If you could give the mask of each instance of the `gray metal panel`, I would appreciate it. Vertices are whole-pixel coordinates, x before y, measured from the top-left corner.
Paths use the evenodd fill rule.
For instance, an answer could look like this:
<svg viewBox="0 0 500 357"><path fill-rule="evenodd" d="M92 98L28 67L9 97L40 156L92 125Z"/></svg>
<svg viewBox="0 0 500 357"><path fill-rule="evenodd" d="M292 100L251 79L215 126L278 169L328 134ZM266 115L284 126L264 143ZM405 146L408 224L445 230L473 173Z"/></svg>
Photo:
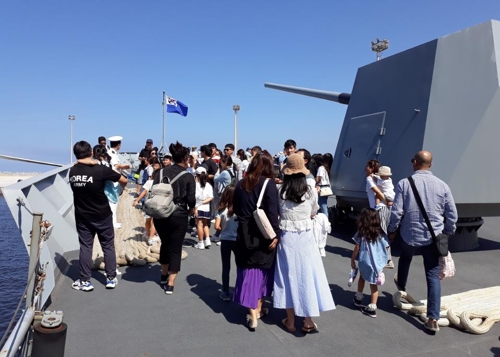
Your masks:
<svg viewBox="0 0 500 357"><path fill-rule="evenodd" d="M69 170L73 164L71 164L30 178L6 187L2 189L8 206L17 225L29 254L30 233L32 222L32 216L29 212L38 212L43 213L43 219L51 222L53 227L50 237L43 247L40 258L42 264L48 263L44 288L44 292L41 298L41 305L45 303L55 285L56 278L60 269L66 266L66 258L70 252L79 250L78 236L76 231L74 218L73 197L68 181ZM25 207L20 205L18 199L23 200Z"/></svg>
<svg viewBox="0 0 500 357"><path fill-rule="evenodd" d="M386 112L385 123L386 132L381 141L381 154L377 157L374 153L372 158L376 158L384 165L392 166L393 172L393 178L395 182L411 174L412 168L410 161L414 154L422 148L426 117L431 85L437 40L435 40L360 68L357 74L349 105L335 154L334 163L332 169L333 192L345 203L355 206L359 206L359 199L366 199L366 194L364 186L365 176L365 162L348 174L353 181L352 186L360 188L357 192L343 190L342 185L345 181L346 170L340 170L345 164L344 152L349 148L350 142L346 140L345 136L349 129L350 118L380 112Z"/></svg>
<svg viewBox="0 0 500 357"><path fill-rule="evenodd" d="M343 192L354 191L352 192L363 191L365 188L364 181L358 179L359 168L365 168L367 160L377 156L376 152L380 142L381 135L381 130L383 130L386 112L380 112L351 118L348 122L345 132L342 136L344 152L343 153L343 159L339 160L339 164L337 170L344 173L336 182Z"/></svg>
<svg viewBox="0 0 500 357"><path fill-rule="evenodd" d="M424 143L424 149L431 151L434 157L433 173L449 184L460 212L461 204L472 204L476 205L475 216L496 214L500 216L500 190L498 190L498 180L500 176L500 167L498 163L498 134L500 130L500 100L498 62L500 47L500 23L496 21L490 21L439 39L438 43Z"/></svg>

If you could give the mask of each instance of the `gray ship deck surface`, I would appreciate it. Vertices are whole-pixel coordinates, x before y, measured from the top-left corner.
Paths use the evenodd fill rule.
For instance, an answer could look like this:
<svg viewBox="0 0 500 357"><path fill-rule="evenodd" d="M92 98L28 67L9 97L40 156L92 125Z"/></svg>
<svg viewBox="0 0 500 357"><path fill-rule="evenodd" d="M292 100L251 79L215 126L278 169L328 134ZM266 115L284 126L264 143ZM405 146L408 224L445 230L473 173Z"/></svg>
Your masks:
<svg viewBox="0 0 500 357"><path fill-rule="evenodd" d="M301 320L297 319L297 332L291 335L282 328L280 322L285 316L284 310L271 309L271 314L260 321L256 332L249 332L245 324L246 309L234 303L225 303L219 299L221 267L219 247L213 244L211 249L202 251L187 247L189 255L183 262L173 295L167 296L158 284L160 269L158 264L141 267L121 267L118 287L114 290L105 290L104 275L96 271L93 280L95 288L94 292L82 292L71 289L71 281L78 277L77 261L73 262L66 276L62 278L56 290L51 308L65 311L64 320L68 325L66 356L122 356L129 357L176 356L252 356L257 355L280 356L455 356L500 356L500 324L496 324L486 335L474 335L445 326L435 337L426 333L418 319L395 309L392 304L392 295L396 290L392 281L395 270L386 270L387 282L380 290L378 318L373 319L364 315L351 304L356 285L347 287L352 245L349 238L351 231L345 228L335 230L328 239L327 255L323 260L337 309L324 313L315 320L319 328L319 333L305 335L300 332ZM447 295L500 284L500 267L498 260L500 248L500 218L487 218L480 232L480 247L473 251L453 254L457 269L457 276L442 282L442 295ZM408 290L415 298L426 299L426 287L421 256L415 256L410 271ZM236 269L233 261L230 286L234 286ZM396 244L393 253L396 266L398 261L398 249ZM365 303L370 297L365 290ZM193 240L186 238L186 245ZM272 306L269 299L266 306Z"/></svg>

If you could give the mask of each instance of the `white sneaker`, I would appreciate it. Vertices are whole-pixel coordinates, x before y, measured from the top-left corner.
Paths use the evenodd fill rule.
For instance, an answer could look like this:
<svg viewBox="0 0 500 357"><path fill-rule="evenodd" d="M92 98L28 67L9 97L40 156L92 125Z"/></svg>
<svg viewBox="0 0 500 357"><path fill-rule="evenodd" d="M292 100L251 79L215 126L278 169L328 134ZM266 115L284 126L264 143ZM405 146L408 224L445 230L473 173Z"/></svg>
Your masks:
<svg viewBox="0 0 500 357"><path fill-rule="evenodd" d="M120 223L116 223L114 226L115 229L120 229L122 226L122 224Z"/></svg>
<svg viewBox="0 0 500 357"><path fill-rule="evenodd" d="M203 250L205 249L205 246L203 242L200 242L196 243L193 247L193 248Z"/></svg>
<svg viewBox="0 0 500 357"><path fill-rule="evenodd" d="M155 236L154 237L148 240L148 245L150 246L155 245L153 244L159 240L159 237Z"/></svg>
<svg viewBox="0 0 500 357"><path fill-rule="evenodd" d="M204 243L205 248L208 249L210 248L211 244L211 242L210 237L206 237L208 238L205 238Z"/></svg>
<svg viewBox="0 0 500 357"><path fill-rule="evenodd" d="M118 283L118 281L116 277L112 279L107 279L106 288L107 289L114 289Z"/></svg>
<svg viewBox="0 0 500 357"><path fill-rule="evenodd" d="M85 292L92 291L94 288L91 282L89 281L82 281L79 279L72 283L72 288L76 290L87 291Z"/></svg>
<svg viewBox="0 0 500 357"><path fill-rule="evenodd" d="M221 241L219 241L215 243L217 244L215 245L220 246L221 245Z"/></svg>

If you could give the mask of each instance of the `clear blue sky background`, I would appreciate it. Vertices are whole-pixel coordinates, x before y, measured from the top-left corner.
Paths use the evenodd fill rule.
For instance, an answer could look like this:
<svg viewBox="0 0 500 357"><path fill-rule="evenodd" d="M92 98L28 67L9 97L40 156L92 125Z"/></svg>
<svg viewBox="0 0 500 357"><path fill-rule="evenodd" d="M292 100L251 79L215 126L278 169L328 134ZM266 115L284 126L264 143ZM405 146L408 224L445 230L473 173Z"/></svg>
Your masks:
<svg viewBox="0 0 500 357"><path fill-rule="evenodd" d="M67 115L75 115L74 139L96 143L98 136L123 135L122 151L139 151L147 138L152 138L159 147L162 135L162 92L185 103L190 108L187 118L174 114L166 114L166 142L177 140L188 146L215 142L219 147L233 141L233 104L239 104L239 147L259 145L273 153L280 151L286 139L292 138L312 152L334 152L346 107L340 104L263 88L265 81L327 90L350 92L358 68L375 60L375 55L370 49L370 41L377 37L390 39L388 56L442 36L500 16L500 1L459 1L455 0L423 1L353 1L311 0L306 2L293 0L240 2L227 0L211 1L123 0L3 1L0 5L0 153L67 164L70 159L70 126ZM48 167L0 160L0 171L47 171Z"/></svg>

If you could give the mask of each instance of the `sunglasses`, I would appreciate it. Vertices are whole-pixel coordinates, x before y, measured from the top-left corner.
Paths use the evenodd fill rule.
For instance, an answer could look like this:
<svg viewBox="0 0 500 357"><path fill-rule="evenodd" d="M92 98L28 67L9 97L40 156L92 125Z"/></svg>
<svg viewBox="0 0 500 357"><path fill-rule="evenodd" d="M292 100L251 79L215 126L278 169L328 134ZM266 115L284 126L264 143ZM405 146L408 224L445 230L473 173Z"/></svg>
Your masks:
<svg viewBox="0 0 500 357"><path fill-rule="evenodd" d="M156 152L151 152L151 155L156 155Z"/></svg>
<svg viewBox="0 0 500 357"><path fill-rule="evenodd" d="M225 148L224 151L228 151L232 149Z"/></svg>

